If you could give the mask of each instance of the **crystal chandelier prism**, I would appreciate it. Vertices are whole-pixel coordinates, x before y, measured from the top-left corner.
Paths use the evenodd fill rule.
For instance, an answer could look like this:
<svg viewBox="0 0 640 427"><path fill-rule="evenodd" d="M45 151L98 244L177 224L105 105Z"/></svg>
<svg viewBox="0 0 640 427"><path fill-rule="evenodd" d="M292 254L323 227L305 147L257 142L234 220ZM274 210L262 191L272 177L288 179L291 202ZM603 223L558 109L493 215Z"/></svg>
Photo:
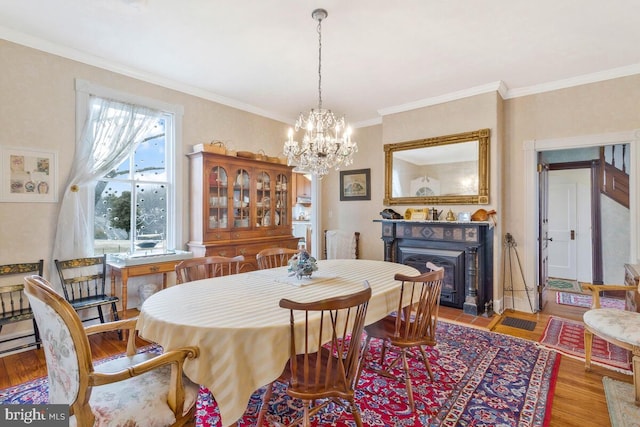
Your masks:
<svg viewBox="0 0 640 427"><path fill-rule="evenodd" d="M311 109L307 116L301 113L295 123L295 132L304 129L301 142L294 140L294 130L290 128L288 139L285 143L283 152L287 157L289 165L295 165L297 170L311 173L321 177L325 175L333 168L337 170L342 166L350 165L353 161L353 154L358 150L356 142L351 140L351 129L345 125L344 117L336 118L332 111L322 107L322 79L321 70L322 48L321 23L329 15L325 9L317 9L312 12L313 19L319 22L317 28L319 42L318 67L318 109Z"/></svg>

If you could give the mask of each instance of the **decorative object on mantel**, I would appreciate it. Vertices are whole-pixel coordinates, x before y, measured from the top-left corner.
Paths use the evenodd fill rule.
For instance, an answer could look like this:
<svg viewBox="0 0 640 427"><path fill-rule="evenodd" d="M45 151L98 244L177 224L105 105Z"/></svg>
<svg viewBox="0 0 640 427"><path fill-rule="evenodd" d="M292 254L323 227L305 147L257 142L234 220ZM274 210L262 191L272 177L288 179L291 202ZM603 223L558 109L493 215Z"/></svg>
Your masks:
<svg viewBox="0 0 640 427"><path fill-rule="evenodd" d="M450 209L447 214L445 219L448 221L456 221L456 217L452 210Z"/></svg>
<svg viewBox="0 0 640 427"><path fill-rule="evenodd" d="M311 277L313 271L317 271L318 269L316 261L316 258L312 257L306 250L301 250L299 254L295 255L290 259L289 264L288 270L290 276L294 276L301 280L304 277Z"/></svg>
<svg viewBox="0 0 640 427"><path fill-rule="evenodd" d="M474 221L486 221L491 220L491 221L495 227L497 224L497 220L496 222L495 215L498 213L494 210L492 210L488 211L484 209L477 209L471 216L471 220Z"/></svg>
<svg viewBox="0 0 640 427"><path fill-rule="evenodd" d="M388 208L386 208L380 212L380 216L381 215L383 219L403 219L404 217L400 214L392 209Z"/></svg>
<svg viewBox="0 0 640 427"><path fill-rule="evenodd" d="M332 167L337 170L342 166L352 165L352 156L357 150L357 144L351 140L351 129L345 125L344 117L336 118L331 110L322 108L322 92L321 88L322 78L321 71L322 47L321 22L329 15L325 9L317 9L312 12L313 19L319 22L317 29L319 42L318 57L318 108L310 110L307 116L301 113L295 124L295 131L305 130L301 143L293 139L294 131L290 128L288 139L285 143L283 152L288 158L288 165L296 165L299 170L311 173L318 176L325 176Z"/></svg>

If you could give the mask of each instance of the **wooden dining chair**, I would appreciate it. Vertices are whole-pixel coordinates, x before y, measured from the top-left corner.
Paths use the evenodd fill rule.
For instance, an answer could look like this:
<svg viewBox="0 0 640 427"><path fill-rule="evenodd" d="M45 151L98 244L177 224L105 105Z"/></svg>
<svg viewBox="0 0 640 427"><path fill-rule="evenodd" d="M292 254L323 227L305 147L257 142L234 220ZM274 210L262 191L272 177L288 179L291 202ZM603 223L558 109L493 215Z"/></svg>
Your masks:
<svg viewBox="0 0 640 427"><path fill-rule="evenodd" d="M101 323L105 323L105 317L103 313L103 305L111 306L111 320L118 320L117 302L120 298L106 294L106 255L54 261L59 277L65 299L69 302L76 311L87 310L96 308L98 312L98 317L83 318L83 322L99 319Z"/></svg>
<svg viewBox="0 0 640 427"><path fill-rule="evenodd" d="M175 266L176 278L178 284L214 277L231 275L240 273L245 260L244 256L240 255L235 257L212 256L187 259L181 261Z"/></svg>
<svg viewBox="0 0 640 427"><path fill-rule="evenodd" d="M50 286L48 281L37 275L24 277L25 290L41 333L48 374L49 386L48 403L68 405L71 425L84 426L103 425L180 426L193 420L200 385L191 382L182 372L185 359L198 357L198 347L177 348L159 355L148 352L136 355L135 340L136 318L94 325L84 328L78 314L70 304ZM94 366L88 334L126 329L130 330L126 355Z"/></svg>
<svg viewBox="0 0 640 427"><path fill-rule="evenodd" d="M350 408L356 425L362 427L362 421L354 399L357 374L362 352L361 338L366 314L371 294L369 283L365 281L363 290L347 295L325 299L319 301L302 303L284 299L280 300L279 306L290 311L290 358L286 368L277 381L287 383L287 394L293 398L302 400L304 404L304 414L290 425L295 425L301 422L305 426L309 426L311 417L332 402ZM273 382L267 388L256 426L260 426L268 409L268 404L272 394ZM315 400L325 400L318 406ZM296 335L296 330L304 333Z"/></svg>
<svg viewBox="0 0 640 427"><path fill-rule="evenodd" d="M269 269L288 265L289 260L295 255L299 253L299 250L284 248L268 248L262 250L256 255L256 259L259 269Z"/></svg>
<svg viewBox="0 0 640 427"><path fill-rule="evenodd" d="M364 328L367 335L364 347L366 351L372 338L376 338L384 341L382 345L380 363L384 367L387 347L392 346L397 348L396 356L385 368L374 371L388 378L397 379L398 375L391 372L393 368L401 362L407 395L411 411L415 410L412 387L407 358L411 349L419 350L430 378L433 382L433 375L429 360L422 346L426 345L434 347L437 343L436 334L440 296L445 269L429 263L435 270L415 276L409 276L402 274L396 274L394 279L402 282L398 307L396 312ZM357 378L359 379L364 363L360 368Z"/></svg>
<svg viewBox="0 0 640 427"><path fill-rule="evenodd" d="M41 342L37 325L27 299L24 294L24 288L23 279L25 275L34 274L43 275L43 259L38 260L25 263L19 263L0 265L0 333L2 332L3 326L20 322L31 321L33 327L33 331L26 331L23 333L10 333L8 337L0 339L0 345L6 343L18 341L28 338L33 337L32 341L28 343L20 344L0 350L0 354L36 345L39 350Z"/></svg>

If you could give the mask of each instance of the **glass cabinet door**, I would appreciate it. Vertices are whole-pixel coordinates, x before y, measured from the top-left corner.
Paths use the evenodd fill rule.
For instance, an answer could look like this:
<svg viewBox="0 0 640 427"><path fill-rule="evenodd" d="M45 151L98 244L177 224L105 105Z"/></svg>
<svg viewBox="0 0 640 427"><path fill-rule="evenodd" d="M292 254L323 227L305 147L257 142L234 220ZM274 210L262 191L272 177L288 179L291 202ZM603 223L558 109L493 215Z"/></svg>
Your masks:
<svg viewBox="0 0 640 427"><path fill-rule="evenodd" d="M256 227L267 227L273 225L271 219L271 177L267 172L263 171L258 173L256 180Z"/></svg>
<svg viewBox="0 0 640 427"><path fill-rule="evenodd" d="M228 213L228 175L226 170L220 166L213 166L209 171L209 178L208 182L209 194L209 208L208 229L228 228L228 223L227 217Z"/></svg>
<svg viewBox="0 0 640 427"><path fill-rule="evenodd" d="M287 214L288 210L289 196L288 198L290 184L288 181L287 176L283 174L278 174L276 179L275 192L275 220L274 225L278 226L290 224L289 219Z"/></svg>
<svg viewBox="0 0 640 427"><path fill-rule="evenodd" d="M250 224L250 173L245 169L241 169L236 170L235 181L233 187L233 215L234 219L233 226L235 228L248 228Z"/></svg>

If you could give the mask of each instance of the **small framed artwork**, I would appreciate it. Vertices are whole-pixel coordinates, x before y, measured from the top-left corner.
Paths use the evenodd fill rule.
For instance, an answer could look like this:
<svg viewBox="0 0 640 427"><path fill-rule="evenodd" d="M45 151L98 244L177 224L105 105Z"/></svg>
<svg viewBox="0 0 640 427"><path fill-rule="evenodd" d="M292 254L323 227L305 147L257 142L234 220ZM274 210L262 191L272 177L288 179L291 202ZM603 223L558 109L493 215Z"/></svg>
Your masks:
<svg viewBox="0 0 640 427"><path fill-rule="evenodd" d="M340 173L340 201L361 200L371 200L370 169L358 169L360 170L342 171Z"/></svg>
<svg viewBox="0 0 640 427"><path fill-rule="evenodd" d="M0 147L0 202L57 202L57 153L53 151L7 147Z"/></svg>

